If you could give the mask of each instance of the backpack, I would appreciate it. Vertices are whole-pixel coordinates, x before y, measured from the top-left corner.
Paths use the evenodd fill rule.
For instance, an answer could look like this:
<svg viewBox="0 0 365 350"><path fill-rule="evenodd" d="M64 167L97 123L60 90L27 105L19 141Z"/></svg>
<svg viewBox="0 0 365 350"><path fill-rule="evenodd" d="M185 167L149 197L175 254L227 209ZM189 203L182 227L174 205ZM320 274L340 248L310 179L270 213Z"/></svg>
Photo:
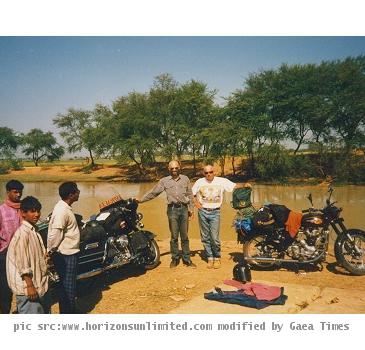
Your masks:
<svg viewBox="0 0 365 350"><path fill-rule="evenodd" d="M252 188L248 187L243 187L245 188L238 188L233 191L232 196L231 206L236 210L241 209L248 207L252 205L251 198L251 196Z"/></svg>

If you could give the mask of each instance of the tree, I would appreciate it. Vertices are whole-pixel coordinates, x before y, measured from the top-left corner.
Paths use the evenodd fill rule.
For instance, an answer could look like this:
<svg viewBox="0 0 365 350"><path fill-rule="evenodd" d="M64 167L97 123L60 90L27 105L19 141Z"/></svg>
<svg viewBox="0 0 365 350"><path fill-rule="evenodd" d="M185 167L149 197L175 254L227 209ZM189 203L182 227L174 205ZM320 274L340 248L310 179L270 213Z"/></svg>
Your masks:
<svg viewBox="0 0 365 350"><path fill-rule="evenodd" d="M96 122L92 111L88 111L80 109L69 108L66 114L58 114L57 117L53 119L53 123L62 130L60 134L64 139L68 146L68 151L72 153L84 149L88 151L91 161L91 165L94 166L95 164L93 152L97 147L99 141Z"/></svg>
<svg viewBox="0 0 365 350"><path fill-rule="evenodd" d="M11 156L14 151L16 151L17 148L19 144L19 139L18 137L12 129L5 127L0 127L0 153L2 158L7 158Z"/></svg>
<svg viewBox="0 0 365 350"><path fill-rule="evenodd" d="M206 142L207 138L202 133L203 130L211 125L214 121L214 117L217 115L216 110L217 108L214 104L215 90L209 90L206 84L197 80L192 80L178 87L174 107L174 124L170 127L173 131L175 143L175 154L180 159L184 153L188 153L192 154L193 158L194 173L196 173L196 157L202 147Z"/></svg>
<svg viewBox="0 0 365 350"><path fill-rule="evenodd" d="M359 56L355 58L349 57L342 61L334 61L325 63L328 67L329 73L327 77L328 83L328 98L331 109L331 114L330 123L344 145L347 158L357 144L358 146L364 139L365 115L365 56Z"/></svg>
<svg viewBox="0 0 365 350"><path fill-rule="evenodd" d="M133 92L116 100L113 104L113 113L111 117L105 120L108 124L103 126L108 132L108 140L111 146L113 155L117 156L120 160L132 160L137 166L141 175L144 176L146 166L152 164L155 160L155 154L158 147L158 138L160 137L159 126L151 117L148 101L148 95L135 92Z"/></svg>
<svg viewBox="0 0 365 350"><path fill-rule="evenodd" d="M148 101L151 122L159 123L159 133L158 137L155 141L157 142L162 155L167 159L171 159L178 151L176 149L178 146L176 131L177 120L176 111L176 97L179 85L170 74L165 73L156 77L150 90L147 97Z"/></svg>
<svg viewBox="0 0 365 350"><path fill-rule="evenodd" d="M38 166L39 162L43 157L51 161L59 159L64 153L63 147L58 145L55 138L51 132L44 132L39 129L32 129L28 134L22 135L21 139L23 150L26 156L31 156L33 161L36 166Z"/></svg>

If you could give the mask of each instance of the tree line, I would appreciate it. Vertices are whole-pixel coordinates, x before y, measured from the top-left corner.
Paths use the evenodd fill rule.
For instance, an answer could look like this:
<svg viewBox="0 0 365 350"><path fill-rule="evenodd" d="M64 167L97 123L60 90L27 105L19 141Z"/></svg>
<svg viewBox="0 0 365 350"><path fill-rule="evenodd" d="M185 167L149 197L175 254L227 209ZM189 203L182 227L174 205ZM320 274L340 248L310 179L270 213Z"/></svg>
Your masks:
<svg viewBox="0 0 365 350"><path fill-rule="evenodd" d="M365 181L364 151L365 139L365 56L346 57L342 60L324 61L319 64L283 64L279 67L250 74L241 88L233 92L220 104L216 104L217 90L211 89L203 82L192 79L184 83L180 83L167 73L156 77L149 91L143 93L134 91L119 97L110 105L96 104L92 110L69 108L66 113L59 114L52 120L65 142L68 152L87 150L93 166L97 157L111 157L123 164L136 164L141 175L145 174L147 169L155 164L158 157L166 160L188 158L192 160L195 170L197 161L218 162L223 175L227 160L234 165L237 158L244 159L240 165L233 166L233 173L239 172L249 177L268 179L277 179L289 176L316 177L332 176L346 181ZM12 159L15 150L20 147L26 156L31 157L36 165L43 159L51 160L60 158L66 150L58 144L52 133L33 128L28 134L19 135L11 129L2 127L0 131L0 150L4 158Z"/></svg>

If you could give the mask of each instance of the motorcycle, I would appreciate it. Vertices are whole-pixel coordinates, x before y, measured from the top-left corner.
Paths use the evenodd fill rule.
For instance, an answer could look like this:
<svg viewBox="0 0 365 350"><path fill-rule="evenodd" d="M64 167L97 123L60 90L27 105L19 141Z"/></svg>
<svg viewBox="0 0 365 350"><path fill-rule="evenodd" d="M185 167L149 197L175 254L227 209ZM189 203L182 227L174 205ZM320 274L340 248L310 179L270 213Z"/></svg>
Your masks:
<svg viewBox="0 0 365 350"><path fill-rule="evenodd" d="M144 226L142 222L143 215L137 212L138 202L133 199L124 200L118 195L100 204L100 212L92 216L89 221L83 222L81 215L75 214L80 230L80 251L78 257L78 267L77 280L83 280L100 274L106 271L119 268L124 265L131 263L143 267L147 270L155 269L160 262L160 252L153 233L142 229ZM44 220L38 223L38 230L46 244L48 231L49 222L51 214ZM59 278L52 265L50 267L50 279L54 282L58 282Z"/></svg>
<svg viewBox="0 0 365 350"><path fill-rule="evenodd" d="M243 251L245 260L251 268L266 270L280 267L284 263L294 263L298 266L314 265L322 268L322 262L325 261L329 245L330 231L331 227L337 236L334 245L334 253L338 264L354 275L365 275L365 231L358 229L347 229L341 216L342 208L335 205L337 202L331 202L331 197L333 192L333 188L329 187L329 196L326 200L326 206L322 209L317 209L313 208L312 194L307 197L311 204L310 208L302 211L303 216L301 220L300 227L294 238L291 238L285 228L275 223L272 219L267 227L254 228L250 231L242 228L236 229L239 236L239 241L244 244Z"/></svg>

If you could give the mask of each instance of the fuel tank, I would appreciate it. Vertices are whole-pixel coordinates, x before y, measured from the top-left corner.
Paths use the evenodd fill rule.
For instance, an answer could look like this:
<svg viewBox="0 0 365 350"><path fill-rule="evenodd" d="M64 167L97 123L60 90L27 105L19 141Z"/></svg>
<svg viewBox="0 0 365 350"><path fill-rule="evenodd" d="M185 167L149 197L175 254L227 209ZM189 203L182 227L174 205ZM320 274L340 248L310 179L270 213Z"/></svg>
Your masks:
<svg viewBox="0 0 365 350"><path fill-rule="evenodd" d="M308 213L303 214L302 220L301 222L302 226L307 227L315 227L323 225L324 219L323 213L319 212L310 212Z"/></svg>

